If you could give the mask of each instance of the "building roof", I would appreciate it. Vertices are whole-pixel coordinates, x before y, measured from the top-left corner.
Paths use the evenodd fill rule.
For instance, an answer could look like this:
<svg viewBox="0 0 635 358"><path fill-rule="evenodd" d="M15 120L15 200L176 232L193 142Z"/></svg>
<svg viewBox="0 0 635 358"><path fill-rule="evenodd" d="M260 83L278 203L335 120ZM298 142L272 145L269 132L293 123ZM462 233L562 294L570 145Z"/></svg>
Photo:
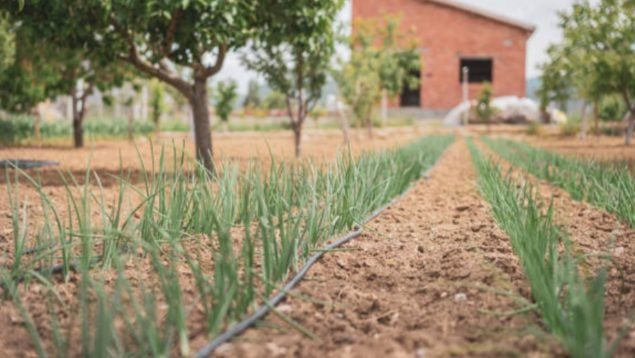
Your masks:
<svg viewBox="0 0 635 358"><path fill-rule="evenodd" d="M426 1L440 5L460 10L466 12L492 20L501 23L514 27L519 28L528 32L534 32L536 28L534 25L510 18L505 16L499 15L490 11L484 10L477 7L465 4L452 0L424 0Z"/></svg>

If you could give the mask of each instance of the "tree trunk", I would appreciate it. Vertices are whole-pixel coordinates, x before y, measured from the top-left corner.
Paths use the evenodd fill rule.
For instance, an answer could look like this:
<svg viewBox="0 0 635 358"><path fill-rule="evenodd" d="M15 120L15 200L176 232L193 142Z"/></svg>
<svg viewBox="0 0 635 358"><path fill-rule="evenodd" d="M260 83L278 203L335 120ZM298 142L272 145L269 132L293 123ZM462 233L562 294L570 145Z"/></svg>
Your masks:
<svg viewBox="0 0 635 358"><path fill-rule="evenodd" d="M595 136L598 137L600 136L599 119L600 121L599 114L599 105L598 101L595 101L593 110L594 122L594 128Z"/></svg>
<svg viewBox="0 0 635 358"><path fill-rule="evenodd" d="M196 155L199 162L210 172L214 172L213 153L212 140L210 127L207 88L207 82L206 78L195 78L193 97L189 99L192 108L193 116L195 140Z"/></svg>
<svg viewBox="0 0 635 358"><path fill-rule="evenodd" d="M633 133L635 130L635 108L634 108L629 111L629 114L627 115L628 121L628 125L625 137L625 144L626 146L630 146L632 141Z"/></svg>
<svg viewBox="0 0 635 358"><path fill-rule="evenodd" d="M134 113L131 107L131 110L128 115L128 140L131 142L135 141L134 140L133 125L134 117Z"/></svg>
<svg viewBox="0 0 635 358"><path fill-rule="evenodd" d="M581 131L579 135L580 139L585 140L586 140L588 127L588 117L587 115L588 107L587 103L584 103L582 110L581 119Z"/></svg>
<svg viewBox="0 0 635 358"><path fill-rule="evenodd" d="M381 116L382 126L387 122L388 114L388 95L387 91L384 89L382 90L381 107Z"/></svg>
<svg viewBox="0 0 635 358"><path fill-rule="evenodd" d="M72 116L73 130L74 148L80 148L84 146L83 133L83 110L80 110L79 105L79 100L76 95L71 95L72 103Z"/></svg>
<svg viewBox="0 0 635 358"><path fill-rule="evenodd" d="M33 112L34 117L34 121L33 126L35 142L36 146L40 147L42 146L41 129L41 115L39 109L36 104L36 106Z"/></svg>
<svg viewBox="0 0 635 358"><path fill-rule="evenodd" d="M81 148L84 146L83 125L83 118L79 117L73 119L73 127L74 147L77 148Z"/></svg>
<svg viewBox="0 0 635 358"><path fill-rule="evenodd" d="M349 145L350 141L349 136L349 122L345 113L344 112L342 104L338 99L337 105L337 109L340 119L342 132L343 134L343 140L345 145Z"/></svg>
<svg viewBox="0 0 635 358"><path fill-rule="evenodd" d="M295 155L296 159L300 157L301 155L301 149L302 129L302 124L295 124L293 127L294 137L294 141Z"/></svg>

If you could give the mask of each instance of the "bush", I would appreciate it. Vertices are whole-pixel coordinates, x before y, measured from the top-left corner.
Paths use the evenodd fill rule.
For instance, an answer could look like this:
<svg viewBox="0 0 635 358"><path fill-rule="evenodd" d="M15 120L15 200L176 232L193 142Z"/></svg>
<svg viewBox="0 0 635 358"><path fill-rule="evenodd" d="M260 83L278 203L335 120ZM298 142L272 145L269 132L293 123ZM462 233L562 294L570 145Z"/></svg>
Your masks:
<svg viewBox="0 0 635 358"><path fill-rule="evenodd" d="M527 135L534 136L542 136L544 133L544 129L540 123L534 122L530 122L527 127L526 132Z"/></svg>
<svg viewBox="0 0 635 358"><path fill-rule="evenodd" d="M170 132L188 132L190 131L190 127L188 124L181 121L175 120L170 120L172 121L167 121L162 123L161 126L161 131Z"/></svg>
<svg viewBox="0 0 635 358"><path fill-rule="evenodd" d="M620 121L627 110L626 106L621 98L616 96L608 96L603 99L600 103L599 116L602 121Z"/></svg>
<svg viewBox="0 0 635 358"><path fill-rule="evenodd" d="M17 116L11 119L0 119L0 144L5 145L13 145L33 135L33 125L31 120L25 116Z"/></svg>
<svg viewBox="0 0 635 358"><path fill-rule="evenodd" d="M565 137L571 137L576 135L580 132L581 128L580 121L579 119L573 117L569 117L566 122L559 125L559 132L560 136Z"/></svg>

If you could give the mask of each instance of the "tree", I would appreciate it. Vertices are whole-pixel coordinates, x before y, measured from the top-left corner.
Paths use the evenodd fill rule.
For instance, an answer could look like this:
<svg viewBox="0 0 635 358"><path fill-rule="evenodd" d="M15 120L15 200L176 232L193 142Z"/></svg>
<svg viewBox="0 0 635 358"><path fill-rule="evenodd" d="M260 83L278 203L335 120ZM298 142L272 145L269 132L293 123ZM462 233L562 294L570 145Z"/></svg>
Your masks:
<svg viewBox="0 0 635 358"><path fill-rule="evenodd" d="M250 109L259 108L262 102L260 96L260 86L257 80L250 80L248 84L247 94L243 102L243 107L246 109Z"/></svg>
<svg viewBox="0 0 635 358"><path fill-rule="evenodd" d="M602 0L596 5L592 5L589 1L585 0L574 5L570 11L561 14L560 26L563 31L563 41L560 45L570 64L570 78L579 96L595 105L596 109L603 96L617 94L621 96L627 108L625 118L628 124L625 134L625 144L630 146L635 126L635 0Z"/></svg>
<svg viewBox="0 0 635 358"><path fill-rule="evenodd" d="M158 134L160 131L160 124L161 118L165 110L165 90L164 86L159 80L154 79L150 81L150 101L151 119L155 126L156 133Z"/></svg>
<svg viewBox="0 0 635 358"><path fill-rule="evenodd" d="M260 0L258 12L263 14L260 36L256 37L252 43L250 53L243 55L242 60L247 67L262 74L270 86L284 95L289 119L294 134L295 156L300 157L302 130L307 116L320 98L330 67L330 62L335 50L335 21L337 14L343 3L343 0Z"/></svg>
<svg viewBox="0 0 635 358"><path fill-rule="evenodd" d="M9 14L5 12L0 12L0 71L3 71L9 67L13 62L15 58L15 38L14 34L12 30L12 25L9 18Z"/></svg>
<svg viewBox="0 0 635 358"><path fill-rule="evenodd" d="M35 123L36 141L39 136L39 115L35 110L37 105L44 100L61 95L67 95L71 98L74 146L83 147L83 121L87 110L86 101L95 89L106 90L112 86L121 85L129 73L125 68L103 60L80 48L71 48L62 44L52 43L41 38L39 24L34 24L14 15L12 19L12 30L18 39L15 43L15 59L10 67L3 71L4 75L0 80L5 91L0 91L0 107L9 111L35 114Z"/></svg>
<svg viewBox="0 0 635 358"><path fill-rule="evenodd" d="M30 114L34 116L33 130L36 143L41 145L40 124L40 116L36 105L55 94L56 85L60 80L60 75L51 64L56 63L45 56L32 56L33 53L44 54L48 53L46 43L32 41L34 36L30 28L21 24L9 15L4 14L2 25L5 39L9 41L3 45L2 73L0 71L0 108L9 112Z"/></svg>
<svg viewBox="0 0 635 358"><path fill-rule="evenodd" d="M403 44L404 40L397 34L397 22L390 18L383 27L375 20L358 21L355 26L357 30L351 40L352 53L350 59L342 64L339 70L335 71L334 75L343 99L351 108L357 123L367 127L369 135L372 138L372 110L379 101L384 93L389 96L395 96L400 93L405 86L409 87L416 86L419 80L409 75L412 71L420 68L421 60L413 44Z"/></svg>
<svg viewBox="0 0 635 358"><path fill-rule="evenodd" d="M237 83L233 80L229 80L227 81L222 81L217 84L215 96L215 100L216 112L220 118L222 122L227 123L230 115L234 108L235 102L237 98Z"/></svg>
<svg viewBox="0 0 635 358"><path fill-rule="evenodd" d="M485 83L480 91L476 106L474 108L474 112L479 121L486 123L488 131L491 123L492 117L496 114L496 109L491 105L491 101L493 93L491 85L489 83Z"/></svg>
<svg viewBox="0 0 635 358"><path fill-rule="evenodd" d="M213 152L209 118L207 87L208 79L220 71L228 51L243 46L252 33L258 13L255 9L257 2L253 0L222 0L172 1L152 0L144 1L122 0L88 0L79 2L71 0L29 0L19 14L22 19L38 26L41 37L78 48L85 48L105 60L122 60L148 76L156 78L176 89L187 98L192 110L194 121L197 159L209 170L213 170ZM13 2L7 5L0 5L18 14L18 4ZM178 68L188 68L187 74L183 75Z"/></svg>
<svg viewBox="0 0 635 358"><path fill-rule="evenodd" d="M542 71L540 87L537 92L540 102L540 108L544 122L548 122L547 113L547 109L550 103L554 103L558 104L559 109L566 113L568 101L572 98L574 89L570 79L572 70L571 64L566 55L562 46L552 45L547 50L549 60L539 66Z"/></svg>
<svg viewBox="0 0 635 358"><path fill-rule="evenodd" d="M286 99L285 95L279 92L274 90L269 92L265 97L262 104L262 107L269 111L274 110L278 110L282 109L286 107Z"/></svg>

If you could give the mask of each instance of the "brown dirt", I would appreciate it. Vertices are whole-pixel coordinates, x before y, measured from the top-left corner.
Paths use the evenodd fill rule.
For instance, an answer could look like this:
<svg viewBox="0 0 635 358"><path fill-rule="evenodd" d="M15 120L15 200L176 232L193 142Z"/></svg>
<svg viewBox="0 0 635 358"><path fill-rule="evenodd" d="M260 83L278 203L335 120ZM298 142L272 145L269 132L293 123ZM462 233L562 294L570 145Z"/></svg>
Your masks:
<svg viewBox="0 0 635 358"><path fill-rule="evenodd" d="M217 352L222 357L299 356L363 357L372 356L406 357L469 356L558 356L564 354L554 340L545 333L536 312L513 313L526 307L530 298L529 289L506 235L496 227L487 205L478 193L475 173L465 142L460 140L446 152L428 180L418 182L407 195L367 226L364 236L347 245L346 250L330 253L312 269L307 278L278 309L311 331L318 339L309 339L273 315L234 341L221 347ZM609 252L614 258L607 290L607 329L613 337L617 328L632 314L635 304L635 234L612 216L583 203L573 201L563 192L537 180L540 194L547 199L553 193L558 222L566 227L579 250L586 253ZM250 159L269 160L269 147L276 158L291 159L292 140L290 134L241 134L216 138L215 147L227 158L245 165ZM0 327L4 327L0 348L5 356L34 356L20 317L10 304L0 304ZM0 150L0 158L31 158L64 160L63 168L82 176L91 150L21 148ZM124 142L102 142L93 149L93 168L104 173L118 173L118 149L122 148L124 167L139 170L135 148ZM340 139L338 132L311 132L304 152L315 161L331 161L336 154ZM397 145L422 134L411 130L386 131L370 144L362 135L353 141L353 152ZM0 246L3 252L0 262L10 256L10 215L6 200L0 200ZM40 316L47 308L39 301L42 285L31 285L22 296L35 311L34 318L44 331L50 330ZM77 290L77 277L56 286L68 308L72 309ZM148 264L136 261L127 269L133 282L149 282ZM630 331L619 352L622 357L635 353L635 331ZM185 301L191 305L196 298L190 274L183 279ZM50 179L44 190L56 200L63 198L61 184ZM209 241L202 241L191 247L211 262ZM200 312L192 315L190 332L199 331L201 320ZM202 334L191 342L193 351L206 343ZM106 187L106 197L114 197L116 185L115 180ZM148 143L140 143L143 157L150 157ZM65 312L64 320L77 319L73 312ZM53 178L56 173L45 169L43 178ZM6 198L6 184L1 184L0 197ZM33 192L27 192L31 203L35 202Z"/></svg>
<svg viewBox="0 0 635 358"><path fill-rule="evenodd" d="M134 144L127 141L96 141L81 149L64 146L0 148L0 159L21 159L54 160L60 163L59 167L26 170L27 173L41 182L44 192L58 207L61 217L67 217L65 200L67 195L59 170L75 178L79 184L83 186L87 165L99 176L106 202L114 204L117 198L119 187L118 177L122 169L125 176L130 172L130 182L134 185L142 185L144 171L140 161L142 158L146 173L151 173L153 151L157 168L161 145L165 146L166 154L165 165L168 169L172 168L172 144L176 145L177 149L184 148L186 156L193 153L193 143L187 135L163 136L152 144L147 138L137 138ZM249 133L223 133L214 135L214 141L217 163L230 162L245 167L253 160L268 165L272 157L279 161L293 161L293 136L290 132ZM351 131L350 149L354 156L363 152L395 147L419 137L431 130L424 128L402 128L376 129L374 140L368 140L365 131ZM338 154L345 149L340 131L315 130L306 132L304 136L302 160L320 163L328 163L334 161ZM9 204L5 169L0 169L0 252L6 253L0 257L0 263L11 256L13 251L11 217L11 208ZM37 192L21 177L19 189L20 203L27 202L30 215L29 222L30 227L36 227L42 214ZM126 196L130 198L129 208L138 204L139 197L129 188ZM96 182L92 179L91 186L94 193L100 192ZM95 206L93 218L98 223L101 217Z"/></svg>
<svg viewBox="0 0 635 358"><path fill-rule="evenodd" d="M574 251L581 255L588 255L582 270L584 274L591 275L605 266L608 270L605 299L605 325L610 343L622 328L631 326L630 332L621 344L616 356L631 357L635 355L635 231L615 216L588 203L575 200L565 191L512 166L481 143L480 148L490 155L502 168L504 173L510 170L518 182L528 181L534 187L539 198L546 204L553 203L555 223L564 228L573 244ZM610 262L599 258L610 257Z"/></svg>
<svg viewBox="0 0 635 358"><path fill-rule="evenodd" d="M518 140L522 140L539 147L566 155L606 162L626 162L635 171L635 147L631 146L629 147L624 145L624 138L615 136L599 136L589 135L585 140L575 137L560 137L556 135L544 136L529 136L518 133L494 132L493 135L502 135Z"/></svg>
<svg viewBox="0 0 635 358"><path fill-rule="evenodd" d="M330 254L311 271L308 277L279 309L319 337L312 341L271 315L260 328L251 330L237 340L219 348L220 356L256 357L260 356L353 357L384 356L392 357L469 356L550 355L559 352L554 342L542 335L539 339L527 333L539 321L534 313L519 315L505 314L525 307L529 291L507 237L494 224L486 204L478 194L474 171L465 143L461 141L452 146L444 156L428 181L419 181L411 192L367 226L365 235L346 247L352 250Z"/></svg>

